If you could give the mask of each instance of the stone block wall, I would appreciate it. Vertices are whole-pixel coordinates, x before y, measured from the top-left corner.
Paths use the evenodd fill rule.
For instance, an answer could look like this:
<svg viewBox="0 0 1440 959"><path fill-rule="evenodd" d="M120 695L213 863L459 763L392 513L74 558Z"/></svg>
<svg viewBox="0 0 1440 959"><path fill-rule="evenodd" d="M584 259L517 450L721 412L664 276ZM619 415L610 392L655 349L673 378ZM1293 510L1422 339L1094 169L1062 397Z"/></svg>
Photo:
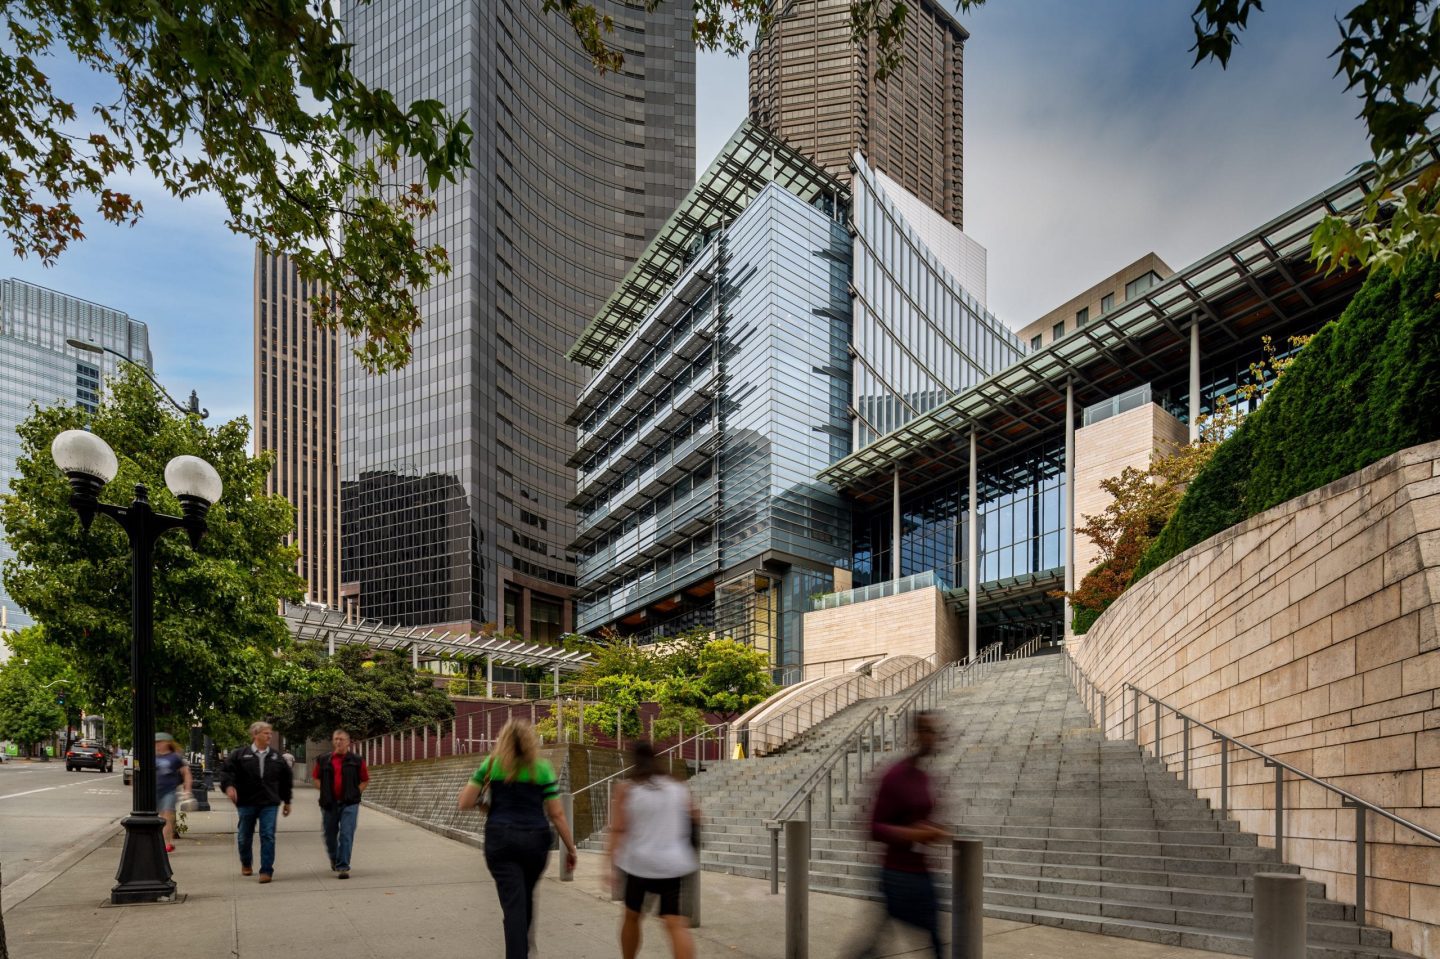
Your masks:
<svg viewBox="0 0 1440 959"><path fill-rule="evenodd" d="M923 659L935 654L937 664L952 661L965 655L965 626L947 605L942 591L936 587L926 587L890 596L833 608L806 612L804 617L805 657L807 662L816 663L854 659L874 655L912 655Z"/></svg>
<svg viewBox="0 0 1440 959"><path fill-rule="evenodd" d="M1130 588L1072 648L1083 671L1107 694L1107 733L1112 739L1133 736L1133 699L1123 688L1127 681L1248 744L1440 834L1440 442L1405 450L1330 485L1276 507L1186 551ZM1395 947L1423 956L1440 955L1440 846L1372 814L1368 815L1369 920L1393 930ZM1356 814L1319 786L1293 779L1284 784L1285 856L1341 900L1354 901ZM1266 844L1274 844L1275 771L1233 749L1230 759L1230 813ZM1219 748L1204 731L1192 731L1192 786L1219 808ZM1162 720L1161 750L1176 771L1181 768L1182 738L1179 720ZM1138 739L1149 751L1157 736L1151 707L1141 706Z"/></svg>

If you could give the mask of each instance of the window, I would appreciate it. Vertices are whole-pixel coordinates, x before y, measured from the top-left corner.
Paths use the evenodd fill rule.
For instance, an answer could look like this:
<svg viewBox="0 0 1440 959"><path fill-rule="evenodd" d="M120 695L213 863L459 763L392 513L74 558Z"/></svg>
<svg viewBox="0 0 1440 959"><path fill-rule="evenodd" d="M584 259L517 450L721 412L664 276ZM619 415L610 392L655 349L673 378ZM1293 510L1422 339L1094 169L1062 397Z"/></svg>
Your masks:
<svg viewBox="0 0 1440 959"><path fill-rule="evenodd" d="M1061 338L1065 335L1065 326L1062 320L1062 322L1054 324L1052 332L1052 342Z"/></svg>
<svg viewBox="0 0 1440 959"><path fill-rule="evenodd" d="M1030 345L1032 350L1040 350L1042 343L1042 334L1037 334L1032 337Z"/></svg>
<svg viewBox="0 0 1440 959"><path fill-rule="evenodd" d="M1075 321L1075 326L1077 329L1083 327L1088 321L1089 311L1088 307L1084 307L1076 312Z"/></svg>
<svg viewBox="0 0 1440 959"><path fill-rule="evenodd" d="M1125 296L1128 301L1142 294L1157 284L1160 278L1152 270L1127 283L1125 289Z"/></svg>
<svg viewBox="0 0 1440 959"><path fill-rule="evenodd" d="M1114 309L1115 294L1111 293L1104 296L1101 301L1101 314L1104 315Z"/></svg>

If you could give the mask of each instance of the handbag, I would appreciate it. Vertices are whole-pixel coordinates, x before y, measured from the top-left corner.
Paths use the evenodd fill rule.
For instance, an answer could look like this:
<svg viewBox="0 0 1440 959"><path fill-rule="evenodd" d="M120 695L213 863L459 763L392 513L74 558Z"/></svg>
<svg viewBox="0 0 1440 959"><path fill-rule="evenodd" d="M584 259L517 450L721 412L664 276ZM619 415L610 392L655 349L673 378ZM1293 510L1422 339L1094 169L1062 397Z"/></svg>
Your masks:
<svg viewBox="0 0 1440 959"><path fill-rule="evenodd" d="M481 787L481 791L476 803L475 808L483 814L489 814L491 803L491 769L492 761L487 759L485 765L485 771Z"/></svg>

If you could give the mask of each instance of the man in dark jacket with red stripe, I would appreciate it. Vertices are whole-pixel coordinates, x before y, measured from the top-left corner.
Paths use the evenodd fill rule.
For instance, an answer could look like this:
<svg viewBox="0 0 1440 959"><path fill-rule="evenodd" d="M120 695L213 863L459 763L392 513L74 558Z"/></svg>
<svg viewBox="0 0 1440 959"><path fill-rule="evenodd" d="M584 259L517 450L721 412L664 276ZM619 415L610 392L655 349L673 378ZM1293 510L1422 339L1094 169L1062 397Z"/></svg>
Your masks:
<svg viewBox="0 0 1440 959"><path fill-rule="evenodd" d="M332 735L332 752L319 757L312 772L319 791L319 802L322 812L323 835L332 870L342 879L349 879L350 859L362 795L369 782L369 773L364 759L351 751L351 738L345 729L336 729Z"/></svg>

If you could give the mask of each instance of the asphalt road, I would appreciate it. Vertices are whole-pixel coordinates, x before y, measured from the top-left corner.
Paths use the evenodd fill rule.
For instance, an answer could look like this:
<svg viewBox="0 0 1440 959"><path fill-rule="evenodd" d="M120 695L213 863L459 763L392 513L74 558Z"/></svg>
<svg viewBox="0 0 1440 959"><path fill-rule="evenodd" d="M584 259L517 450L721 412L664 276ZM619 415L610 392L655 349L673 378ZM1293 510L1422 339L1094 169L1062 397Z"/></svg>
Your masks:
<svg viewBox="0 0 1440 959"><path fill-rule="evenodd" d="M63 762L31 763L12 761L0 765L0 862L3 866L3 883L6 887L90 832L129 813L130 789L124 786L119 772L108 774L87 770L66 773Z"/></svg>

